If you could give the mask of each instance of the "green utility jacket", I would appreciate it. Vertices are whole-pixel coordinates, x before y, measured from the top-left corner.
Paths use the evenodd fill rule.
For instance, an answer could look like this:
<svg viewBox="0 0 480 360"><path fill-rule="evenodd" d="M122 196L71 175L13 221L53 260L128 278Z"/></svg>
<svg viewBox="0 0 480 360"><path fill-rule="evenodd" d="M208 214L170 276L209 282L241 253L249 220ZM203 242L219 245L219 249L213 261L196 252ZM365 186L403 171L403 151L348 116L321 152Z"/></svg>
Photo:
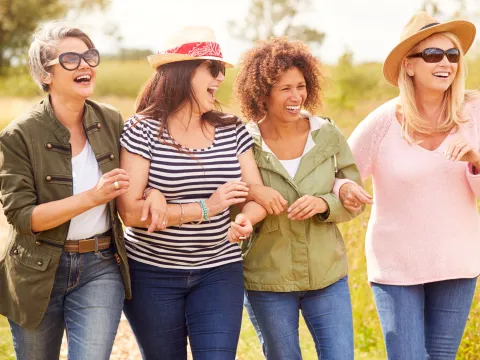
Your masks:
<svg viewBox="0 0 480 360"><path fill-rule="evenodd" d="M31 225L31 218L34 208L40 204L62 199L73 195L72 160L69 131L56 119L48 97L36 105L28 112L11 123L0 133L0 198L9 226L8 244L0 255L0 313L26 328L34 328L41 322L47 308L57 269L69 228L69 222L52 229L32 234ZM123 126L123 121L119 112L110 107L87 100L85 106L83 125L88 140L94 152L102 174L119 167L119 139ZM127 298L131 297L130 280L122 227L117 214L115 200L108 203L108 208L123 281Z"/></svg>
<svg viewBox="0 0 480 360"><path fill-rule="evenodd" d="M325 215L318 214L309 219L301 221L288 220L286 211L278 216L269 215L255 227L253 234L248 241L243 243L245 287L249 290L283 292L315 290L329 286L345 276L348 270L348 264L344 242L336 223L351 220L354 216L345 209L337 197L331 193L336 178L348 178L360 184L361 179L352 154L344 137L335 125L328 119L319 118L306 113L310 120L311 134L316 146L302 157L298 170L292 179L276 157L263 148L261 135L256 125L249 124L247 127L254 139L254 153L264 184L280 192L290 205L305 194L321 197L328 203L329 209Z"/></svg>

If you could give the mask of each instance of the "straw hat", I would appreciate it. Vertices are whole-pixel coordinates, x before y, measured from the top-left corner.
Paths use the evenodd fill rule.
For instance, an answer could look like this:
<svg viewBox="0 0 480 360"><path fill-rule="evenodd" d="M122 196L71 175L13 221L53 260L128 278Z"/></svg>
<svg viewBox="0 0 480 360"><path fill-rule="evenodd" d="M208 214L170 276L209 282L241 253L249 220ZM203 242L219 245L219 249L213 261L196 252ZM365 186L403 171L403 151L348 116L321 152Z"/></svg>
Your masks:
<svg viewBox="0 0 480 360"><path fill-rule="evenodd" d="M387 81L394 86L398 86L398 78L401 64L403 59L415 45L433 34L441 32L449 32L457 36L460 41L464 55L468 50L475 39L476 29L473 23L463 20L457 20L441 23L422 10L413 16L403 30L400 38L400 42L390 53L385 61L383 69L384 75Z"/></svg>
<svg viewBox="0 0 480 360"><path fill-rule="evenodd" d="M229 68L234 66L224 60L219 44L216 41L214 33L212 29L208 27L196 26L190 26L182 29L170 37L165 44L165 50L161 50L156 54L148 56L148 60L152 67L156 68L160 66L168 63L201 59L222 61Z"/></svg>

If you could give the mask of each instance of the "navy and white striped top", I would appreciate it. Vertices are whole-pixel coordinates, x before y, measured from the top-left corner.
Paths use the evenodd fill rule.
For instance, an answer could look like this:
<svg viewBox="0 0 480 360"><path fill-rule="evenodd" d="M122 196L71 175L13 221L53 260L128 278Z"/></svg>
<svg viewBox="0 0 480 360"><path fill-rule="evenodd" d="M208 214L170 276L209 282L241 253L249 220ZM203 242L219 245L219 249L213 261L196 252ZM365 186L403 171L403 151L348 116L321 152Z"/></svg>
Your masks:
<svg viewBox="0 0 480 360"><path fill-rule="evenodd" d="M150 119L137 120L133 117L126 122L120 140L121 146L132 153L140 155L150 161L148 186L161 190L169 204L190 203L208 199L218 187L228 181L241 179L241 169L237 157L244 153L253 146L253 139L241 122L231 125L216 127L214 141L208 148L179 150L173 145L173 141L165 131L162 141L159 137L159 121ZM125 231L125 242L128 256L137 261L164 268L189 269L199 269L217 266L241 260L241 252L238 244L228 242L227 234L230 224L229 208L201 224L185 223L182 227L170 226L164 230L148 234L147 229L128 227Z"/></svg>

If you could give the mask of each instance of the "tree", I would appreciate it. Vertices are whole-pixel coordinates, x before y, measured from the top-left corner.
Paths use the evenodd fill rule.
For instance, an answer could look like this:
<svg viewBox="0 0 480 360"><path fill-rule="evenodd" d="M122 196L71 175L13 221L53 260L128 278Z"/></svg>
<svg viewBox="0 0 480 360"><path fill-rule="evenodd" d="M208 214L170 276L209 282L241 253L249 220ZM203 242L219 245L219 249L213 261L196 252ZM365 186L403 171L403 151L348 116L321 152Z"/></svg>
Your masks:
<svg viewBox="0 0 480 360"><path fill-rule="evenodd" d="M474 19L479 17L479 8L475 0L443 0L445 1L437 0L423 0L422 9L426 11L430 14L435 17L437 16L441 17L454 18ZM451 11L447 11L446 8L454 8L455 10Z"/></svg>
<svg viewBox="0 0 480 360"><path fill-rule="evenodd" d="M102 9L109 5L110 0L8 0L0 0L0 73L10 66L13 59L19 59L24 58L29 44L31 35L35 29L41 22L46 20L65 17L68 14L78 14L98 7Z"/></svg>
<svg viewBox="0 0 480 360"><path fill-rule="evenodd" d="M239 21L229 21L229 27L232 35L238 38L249 41L254 42L261 39L266 39L273 37L286 36L293 39L301 40L308 43L314 51L323 41L325 34L312 27L295 24L295 20L297 20L299 15L306 12L313 4L313 0L253 0L246 19Z"/></svg>

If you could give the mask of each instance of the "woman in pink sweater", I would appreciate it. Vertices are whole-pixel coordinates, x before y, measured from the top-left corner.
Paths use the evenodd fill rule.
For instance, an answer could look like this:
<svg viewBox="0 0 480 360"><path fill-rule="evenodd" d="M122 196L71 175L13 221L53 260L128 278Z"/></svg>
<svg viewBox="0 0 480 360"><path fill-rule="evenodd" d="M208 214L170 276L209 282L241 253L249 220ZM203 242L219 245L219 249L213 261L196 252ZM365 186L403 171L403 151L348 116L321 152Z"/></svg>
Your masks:
<svg viewBox="0 0 480 360"><path fill-rule="evenodd" d="M464 54L470 47L475 36L475 28L472 23L460 20L441 23L421 11L412 18L403 31L400 43L392 50L384 64L384 75L391 84L399 87L400 96L379 107L360 123L348 140L363 179L372 176L375 197L366 238L366 250L368 271L382 327L389 359L454 359L466 324L480 269L480 221L475 198L480 196L480 152L480 101L477 94L465 91L465 67ZM347 209L354 211L369 200L356 184L337 182L340 198Z"/></svg>

